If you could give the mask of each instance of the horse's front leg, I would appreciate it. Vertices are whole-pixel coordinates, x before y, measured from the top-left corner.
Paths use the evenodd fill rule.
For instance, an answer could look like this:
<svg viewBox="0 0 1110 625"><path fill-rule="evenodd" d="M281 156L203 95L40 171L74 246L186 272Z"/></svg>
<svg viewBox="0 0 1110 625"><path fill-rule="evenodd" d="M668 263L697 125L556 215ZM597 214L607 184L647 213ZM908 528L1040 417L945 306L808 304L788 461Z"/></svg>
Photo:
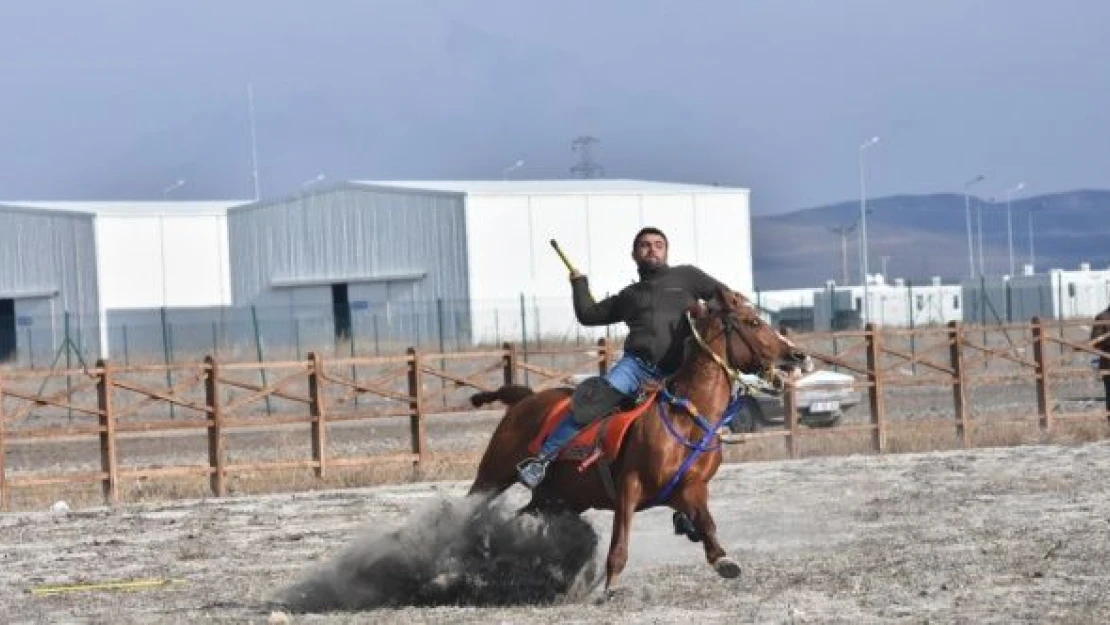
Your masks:
<svg viewBox="0 0 1110 625"><path fill-rule="evenodd" d="M611 596L615 589L617 579L627 564L631 524L641 493L641 484L637 478L631 477L624 480L618 496L618 501L614 509L614 515L610 546L607 561L607 572L605 590L606 596Z"/></svg>
<svg viewBox="0 0 1110 625"><path fill-rule="evenodd" d="M701 535L708 563L712 565L719 575L726 578L737 578L741 573L741 567L737 562L728 556L718 541L715 522L708 508L708 485L703 482L689 485L675 497L672 506L687 515Z"/></svg>

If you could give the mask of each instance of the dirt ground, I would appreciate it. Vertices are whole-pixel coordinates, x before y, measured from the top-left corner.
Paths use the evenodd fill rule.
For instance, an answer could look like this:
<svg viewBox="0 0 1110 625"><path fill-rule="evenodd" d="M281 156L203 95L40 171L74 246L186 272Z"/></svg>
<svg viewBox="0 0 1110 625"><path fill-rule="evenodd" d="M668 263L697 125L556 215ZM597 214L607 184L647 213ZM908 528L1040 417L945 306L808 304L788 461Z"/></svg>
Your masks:
<svg viewBox="0 0 1110 625"><path fill-rule="evenodd" d="M1034 446L884 456L849 456L725 465L711 486L712 505L726 549L745 567L739 580L721 580L704 561L700 546L672 534L668 509L653 509L635 516L630 562L622 579L623 593L599 604L600 589L542 605L397 607L348 612L271 614L280 608L271 603L285 589L358 544L362 559L397 542L421 538L412 531L443 521L443 502L457 502L467 484L456 482L123 506L119 507L0 514L0 613L8 623L356 622L735 623L1110 622L1110 489L1104 474L1110 466L1110 442L1068 446ZM175 583L143 591L89 590L42 596L30 592L40 586L137 578L167 578ZM600 540L592 567L603 566L611 514L592 511L585 516ZM524 494L517 486L506 495L509 503L520 503ZM406 596L394 593L388 599L404 604ZM539 530L533 539L559 535Z"/></svg>

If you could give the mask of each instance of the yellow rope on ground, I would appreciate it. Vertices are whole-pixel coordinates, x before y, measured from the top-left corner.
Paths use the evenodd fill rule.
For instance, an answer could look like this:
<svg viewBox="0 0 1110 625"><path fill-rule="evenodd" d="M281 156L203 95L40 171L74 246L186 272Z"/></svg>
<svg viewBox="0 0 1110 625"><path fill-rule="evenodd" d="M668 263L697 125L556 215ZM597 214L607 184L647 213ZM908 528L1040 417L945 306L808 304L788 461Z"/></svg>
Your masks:
<svg viewBox="0 0 1110 625"><path fill-rule="evenodd" d="M137 590L159 588L175 584L184 583L185 580L158 578L150 579L124 580L115 581L49 585L39 586L31 589L30 594L37 596L43 596L76 592L104 590Z"/></svg>

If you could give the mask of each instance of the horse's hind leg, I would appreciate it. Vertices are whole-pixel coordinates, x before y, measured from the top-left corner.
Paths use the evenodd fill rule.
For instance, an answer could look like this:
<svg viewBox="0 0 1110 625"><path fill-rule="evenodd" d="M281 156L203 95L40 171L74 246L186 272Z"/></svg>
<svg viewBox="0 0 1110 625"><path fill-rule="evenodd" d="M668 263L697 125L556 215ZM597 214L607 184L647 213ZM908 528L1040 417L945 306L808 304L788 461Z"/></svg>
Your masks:
<svg viewBox="0 0 1110 625"><path fill-rule="evenodd" d="M492 499L495 498L512 486L515 481L515 474L507 473L503 471L491 474L483 474L480 470L466 496L483 495Z"/></svg>
<svg viewBox="0 0 1110 625"><path fill-rule="evenodd" d="M468 495L485 494L495 498L514 484L518 480L516 467L526 456L526 448L527 441L507 430L502 423L494 434L479 464L474 481L468 491Z"/></svg>
<svg viewBox="0 0 1110 625"><path fill-rule="evenodd" d="M719 575L726 578L735 578L741 574L741 567L737 562L728 556L718 541L715 522L708 508L708 486L705 482L690 485L676 496L672 502L672 507L686 514L692 522L702 539L708 563L712 565Z"/></svg>

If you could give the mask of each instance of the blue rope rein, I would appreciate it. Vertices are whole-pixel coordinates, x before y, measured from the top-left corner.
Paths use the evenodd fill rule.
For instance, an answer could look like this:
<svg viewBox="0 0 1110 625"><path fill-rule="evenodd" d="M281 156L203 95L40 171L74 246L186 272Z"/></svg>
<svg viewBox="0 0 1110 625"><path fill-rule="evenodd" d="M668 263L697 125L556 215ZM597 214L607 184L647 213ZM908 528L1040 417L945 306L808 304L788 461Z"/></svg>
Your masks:
<svg viewBox="0 0 1110 625"><path fill-rule="evenodd" d="M649 501L645 508L655 507L667 500L698 458L704 453L720 450L720 443L712 444L720 428L728 425L737 417L745 399L744 390L742 386L734 392L719 421L714 425L704 418L688 398L678 398L665 388L661 392L661 400L657 405L660 416L669 433L679 443L692 451L666 486ZM669 404L684 409L704 432L701 440L695 443L681 435L675 428L664 404Z"/></svg>

